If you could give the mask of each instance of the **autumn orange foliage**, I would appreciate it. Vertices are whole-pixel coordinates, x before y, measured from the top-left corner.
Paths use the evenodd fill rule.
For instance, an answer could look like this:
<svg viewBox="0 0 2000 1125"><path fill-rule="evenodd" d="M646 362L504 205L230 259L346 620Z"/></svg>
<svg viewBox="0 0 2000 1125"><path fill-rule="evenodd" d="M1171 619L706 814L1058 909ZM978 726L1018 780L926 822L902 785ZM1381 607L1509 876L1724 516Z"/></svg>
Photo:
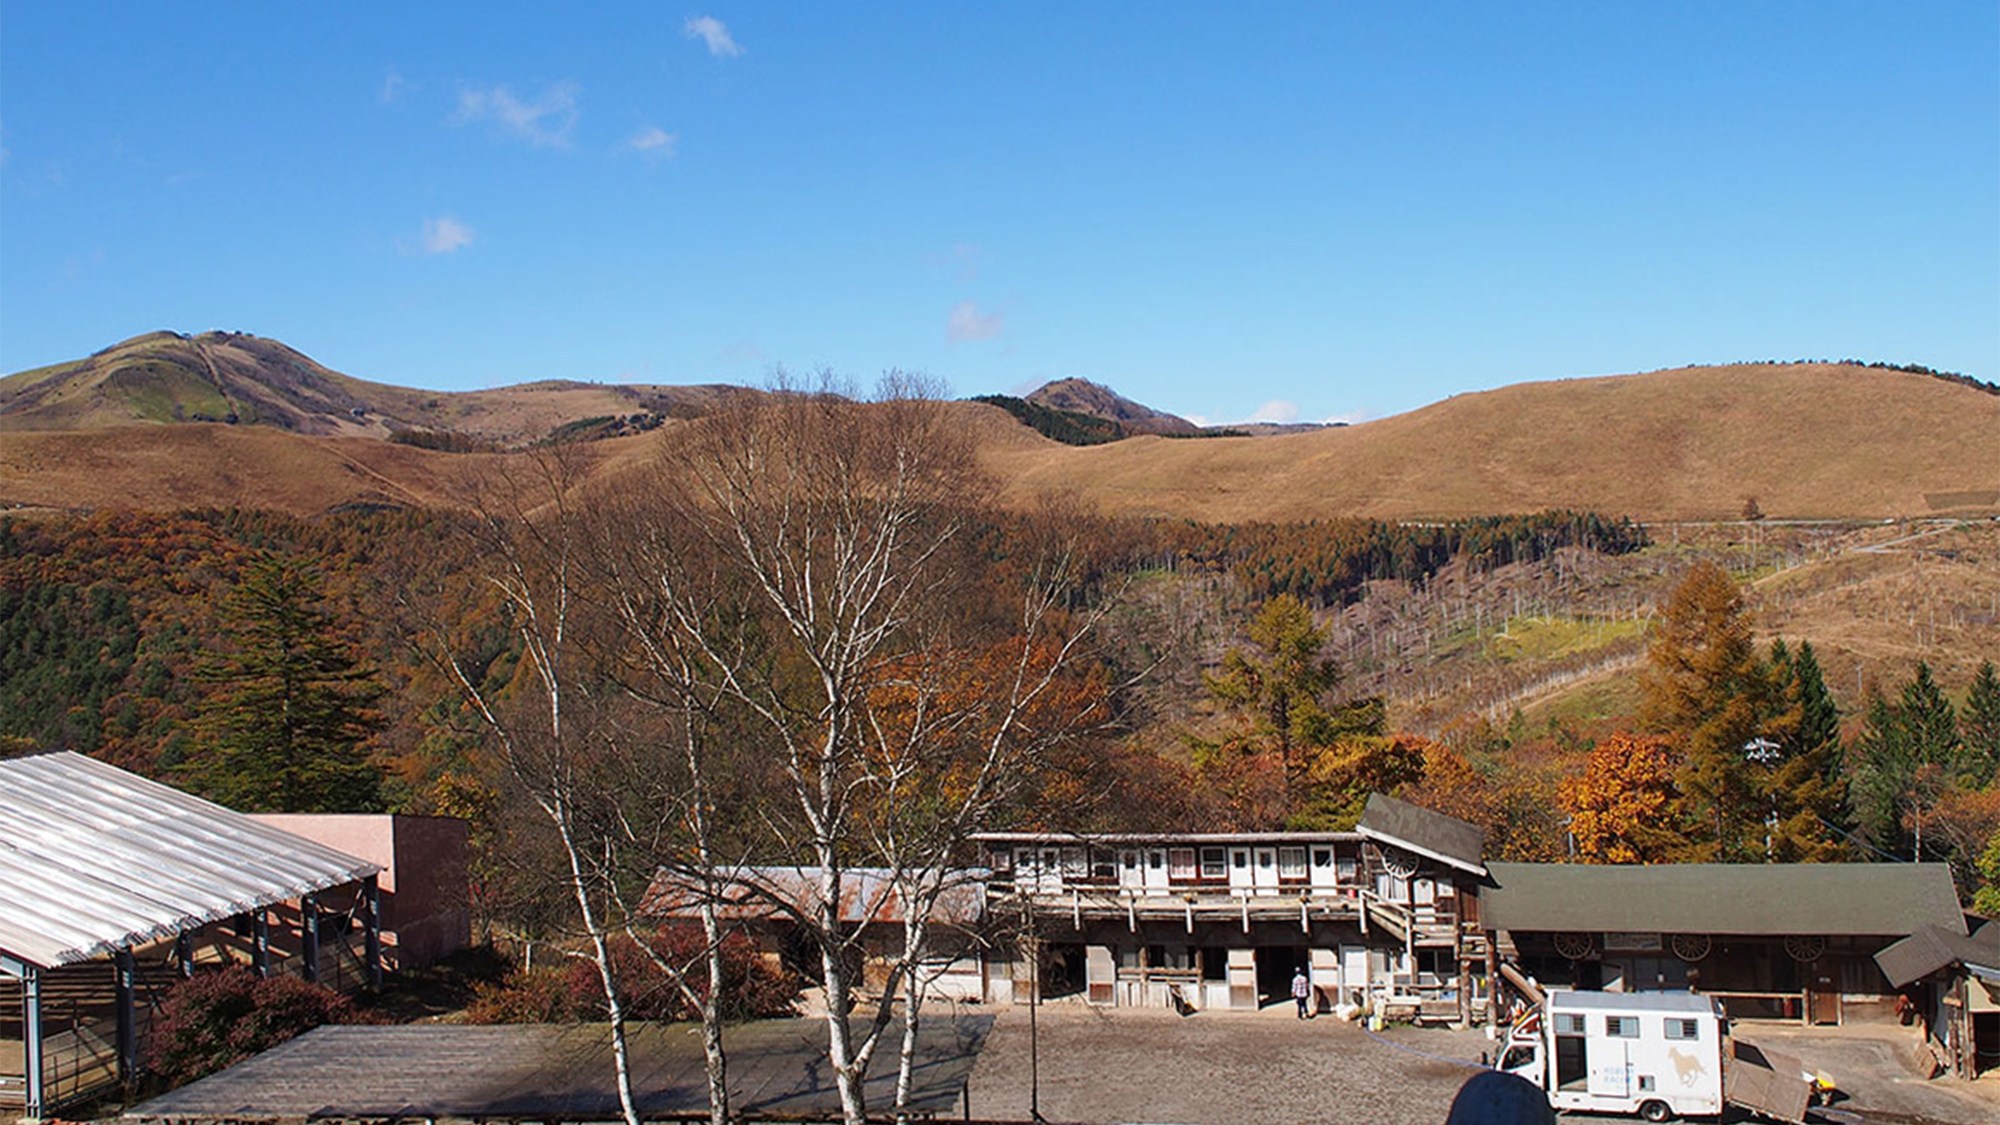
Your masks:
<svg viewBox="0 0 2000 1125"><path fill-rule="evenodd" d="M1674 826L1679 793L1674 779L1682 764L1669 739L1620 733L1598 743L1589 753L1584 774L1561 785L1561 803L1570 816L1570 828L1578 858L1586 862L1620 864L1663 862L1687 842Z"/></svg>

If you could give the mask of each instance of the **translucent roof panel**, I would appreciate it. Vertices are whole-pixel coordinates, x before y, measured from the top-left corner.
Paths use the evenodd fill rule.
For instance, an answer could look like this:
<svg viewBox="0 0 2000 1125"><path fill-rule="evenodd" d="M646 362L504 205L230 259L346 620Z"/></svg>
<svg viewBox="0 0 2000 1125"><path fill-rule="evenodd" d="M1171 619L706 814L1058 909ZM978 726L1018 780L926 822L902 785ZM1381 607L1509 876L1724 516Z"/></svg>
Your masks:
<svg viewBox="0 0 2000 1125"><path fill-rule="evenodd" d="M81 755L65 752L0 761L0 951L45 968L80 961L376 874L380 866L270 826L213 803Z"/></svg>

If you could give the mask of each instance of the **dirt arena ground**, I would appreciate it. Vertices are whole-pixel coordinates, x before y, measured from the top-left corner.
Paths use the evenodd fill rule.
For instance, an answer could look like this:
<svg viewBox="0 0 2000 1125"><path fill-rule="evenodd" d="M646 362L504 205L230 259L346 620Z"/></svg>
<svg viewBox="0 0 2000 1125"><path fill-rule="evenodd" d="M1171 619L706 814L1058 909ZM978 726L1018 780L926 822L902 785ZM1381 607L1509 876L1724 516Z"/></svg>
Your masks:
<svg viewBox="0 0 2000 1125"><path fill-rule="evenodd" d="M1373 1039L1356 1025L1326 1016L1301 1023L1286 1005L1254 1013L1208 1012L1187 1018L1159 1009L1098 1009L1078 1004L1053 1003L1039 1012L1040 1113L1051 1122L1145 1122L1214 1125L1279 1125L1333 1122L1434 1125L1444 1120L1453 1095L1490 1045L1480 1033L1406 1029ZM1024 1008L1003 1008L975 1068L968 1089L974 1118L1027 1119L1029 1114L1029 1022Z"/></svg>
<svg viewBox="0 0 2000 1125"><path fill-rule="evenodd" d="M1355 1025L1326 1016L1301 1024L1285 1005L1254 1013L1206 1012L1187 1019L1159 1009L1102 1009L1062 1002L1044 1006L1038 1014L1040 1113L1051 1122L1097 1123L1144 1122L1183 1125L1441 1125L1458 1088L1492 1045L1480 1032L1401 1028L1374 1037ZM1836 1078L1848 1096L1818 1116L1827 1125L1984 1125L2000 1121L2000 1074L1972 1084L1950 1079L1920 1081L1901 1057L1907 1030L1875 1027L1811 1029L1759 1024L1739 1027L1741 1037L1793 1053ZM975 1118L1027 1120L1029 1113L1029 1019L1024 1008L998 1007L998 1018L969 1080L970 1113ZM1577 1114L1578 1122L1618 1120Z"/></svg>

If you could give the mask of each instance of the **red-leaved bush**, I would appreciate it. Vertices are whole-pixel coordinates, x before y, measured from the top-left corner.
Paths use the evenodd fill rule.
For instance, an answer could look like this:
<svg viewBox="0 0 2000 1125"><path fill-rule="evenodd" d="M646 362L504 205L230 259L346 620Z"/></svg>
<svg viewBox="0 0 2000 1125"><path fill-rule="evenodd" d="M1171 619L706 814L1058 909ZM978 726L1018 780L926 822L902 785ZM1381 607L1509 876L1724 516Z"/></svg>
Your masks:
<svg viewBox="0 0 2000 1125"><path fill-rule="evenodd" d="M248 967L232 966L218 971L202 972L173 986L166 994L150 1031L149 1062L153 1071L176 1085L224 1068L323 1024L357 1022L357 1013L350 999L325 987L285 975L261 979Z"/></svg>
<svg viewBox="0 0 2000 1125"><path fill-rule="evenodd" d="M470 1023L572 1022L606 1019L607 1012L597 966L589 957L576 957L561 965L516 972L497 985L481 985L465 1016ZM722 944L724 968L723 1016L731 1020L792 1014L801 990L795 976L769 964L743 935L729 935ZM699 1018L699 1011L635 942L620 935L610 942L611 960L628 1018L659 1021L691 1021ZM670 964L683 967L698 995L706 994L707 974L702 955L706 940L695 926L666 926L648 936L648 945Z"/></svg>

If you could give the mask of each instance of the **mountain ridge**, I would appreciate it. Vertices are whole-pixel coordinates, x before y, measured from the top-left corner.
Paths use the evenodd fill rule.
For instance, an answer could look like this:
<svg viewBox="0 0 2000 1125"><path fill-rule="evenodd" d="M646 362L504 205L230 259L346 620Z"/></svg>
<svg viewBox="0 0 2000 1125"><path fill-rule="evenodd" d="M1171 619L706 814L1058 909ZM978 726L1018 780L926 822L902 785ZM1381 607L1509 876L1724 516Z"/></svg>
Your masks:
<svg viewBox="0 0 2000 1125"><path fill-rule="evenodd" d="M474 391L435 391L370 381L336 371L278 341L241 332L180 333L160 330L127 339L79 359L0 377L0 432L91 430L140 425L198 422L264 426L309 436L392 438L399 434L450 431L484 442L519 445L543 439L564 425L587 419L631 415L686 416L703 412L731 396L755 392L722 384L668 386L547 379Z"/></svg>
<svg viewBox="0 0 2000 1125"><path fill-rule="evenodd" d="M1577 506L1644 519L1733 519L1752 512L1780 518L1853 518L2000 513L2000 395L1965 377L1926 378L1837 362L1724 365L1532 382L1453 396L1413 411L1361 424L1250 438L1205 431L1146 434L1119 437L1088 445L1053 442L998 404L952 403L1006 499L1019 505L1064 492L1103 512L1235 522L1358 515L1420 520ZM588 443L591 471L610 478L672 439L676 428L730 397L763 393L730 386L638 387L551 380L483 391L437 392L372 383L328 369L276 341L230 333L149 333L88 357L0 378L0 505L63 507L271 506L305 514L348 503L451 505L514 450L559 437L619 438ZM1144 418L1175 418L1078 379L1068 400Z"/></svg>

